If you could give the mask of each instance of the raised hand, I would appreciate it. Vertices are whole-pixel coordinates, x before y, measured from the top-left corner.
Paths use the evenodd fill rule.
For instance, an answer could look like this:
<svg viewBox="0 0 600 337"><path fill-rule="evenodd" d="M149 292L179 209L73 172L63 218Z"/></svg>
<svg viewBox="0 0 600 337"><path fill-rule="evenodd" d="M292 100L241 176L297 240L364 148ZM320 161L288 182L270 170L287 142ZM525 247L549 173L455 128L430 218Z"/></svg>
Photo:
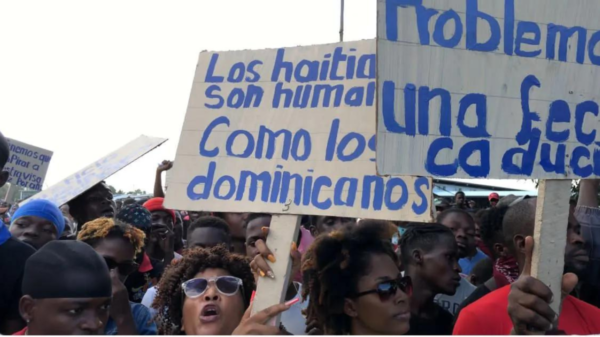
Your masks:
<svg viewBox="0 0 600 337"><path fill-rule="evenodd" d="M534 241L532 237L527 237L525 241L525 249L526 257L523 270L518 280L511 285L511 289L508 298L508 313L512 321L514 334L547 334L545 333L557 330L558 315L551 308L549 304L553 301L553 295L549 287L539 280L531 276L532 260ZM578 281L576 274L568 273L563 275L562 284L562 300L574 289Z"/></svg>

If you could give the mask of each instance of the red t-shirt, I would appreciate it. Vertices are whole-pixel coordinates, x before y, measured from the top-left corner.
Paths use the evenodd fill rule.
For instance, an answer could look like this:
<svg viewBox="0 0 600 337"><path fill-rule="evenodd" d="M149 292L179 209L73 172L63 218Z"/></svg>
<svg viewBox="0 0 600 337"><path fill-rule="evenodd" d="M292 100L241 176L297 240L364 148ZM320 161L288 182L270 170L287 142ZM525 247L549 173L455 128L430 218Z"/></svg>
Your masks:
<svg viewBox="0 0 600 337"><path fill-rule="evenodd" d="M27 330L27 327L25 327L25 328L13 334L14 335L25 335Z"/></svg>
<svg viewBox="0 0 600 337"><path fill-rule="evenodd" d="M460 313L453 331L453 335L509 335L513 327L513 325L507 311L508 305L508 295L510 291L510 286L505 286L487 295L463 309ZM564 299L561 313L559 319L559 323L558 330L563 331L567 334L572 335L579 335L600 334L600 309L570 296Z"/></svg>

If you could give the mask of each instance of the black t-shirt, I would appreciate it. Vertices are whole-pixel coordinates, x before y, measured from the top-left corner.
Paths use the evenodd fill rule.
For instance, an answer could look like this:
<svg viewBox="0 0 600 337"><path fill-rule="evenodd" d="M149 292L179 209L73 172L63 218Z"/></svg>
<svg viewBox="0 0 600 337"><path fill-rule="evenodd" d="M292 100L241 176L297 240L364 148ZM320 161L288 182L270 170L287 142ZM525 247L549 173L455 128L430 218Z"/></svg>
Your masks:
<svg viewBox="0 0 600 337"><path fill-rule="evenodd" d="M482 284L476 288L463 302L459 307L456 314L455 318L458 319L461 310L485 296L491 292L485 285L486 284Z"/></svg>
<svg viewBox="0 0 600 337"><path fill-rule="evenodd" d="M435 319L427 319L416 317L411 316L410 323L410 329L406 335L452 335L453 329L453 322L454 318L450 313L440 307L439 306L438 314Z"/></svg>
<svg viewBox="0 0 600 337"><path fill-rule="evenodd" d="M19 308L19 301L22 295L22 280L26 260L35 252L35 249L17 239L10 237L7 241L0 245L0 323L10 319L20 319ZM0 331L3 333L10 333L8 332Z"/></svg>
<svg viewBox="0 0 600 337"><path fill-rule="evenodd" d="M150 261L152 265L152 269L147 272L142 272L136 271L129 275L124 284L128 292L130 302L141 303L142 299L148 288L157 285L164 271L163 263L158 260L150 258ZM138 261L139 264L142 261Z"/></svg>

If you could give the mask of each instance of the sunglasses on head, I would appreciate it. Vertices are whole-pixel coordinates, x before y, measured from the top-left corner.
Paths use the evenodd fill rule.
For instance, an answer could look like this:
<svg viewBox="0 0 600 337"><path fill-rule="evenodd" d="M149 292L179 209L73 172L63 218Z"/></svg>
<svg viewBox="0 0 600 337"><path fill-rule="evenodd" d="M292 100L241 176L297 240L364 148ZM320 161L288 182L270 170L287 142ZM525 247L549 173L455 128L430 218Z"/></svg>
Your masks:
<svg viewBox="0 0 600 337"><path fill-rule="evenodd" d="M135 262L134 261L130 261L119 263L118 263L113 259L109 257L104 257L104 259L107 265L109 270L117 269L119 274L124 275L129 275L138 269L139 265Z"/></svg>
<svg viewBox="0 0 600 337"><path fill-rule="evenodd" d="M412 282L409 276L404 277L398 277L397 279L385 281L378 284L376 289L371 290L359 293L354 296L356 298L371 294L377 294L382 302L388 301L389 300L396 295L398 288L408 296L412 295Z"/></svg>
<svg viewBox="0 0 600 337"><path fill-rule="evenodd" d="M182 288L185 294L188 298L196 298L202 296L207 290L210 283L214 283L218 292L226 296L234 296L243 284L242 280L236 277L230 276L221 276L209 279L205 278L197 278L186 281L182 284Z"/></svg>

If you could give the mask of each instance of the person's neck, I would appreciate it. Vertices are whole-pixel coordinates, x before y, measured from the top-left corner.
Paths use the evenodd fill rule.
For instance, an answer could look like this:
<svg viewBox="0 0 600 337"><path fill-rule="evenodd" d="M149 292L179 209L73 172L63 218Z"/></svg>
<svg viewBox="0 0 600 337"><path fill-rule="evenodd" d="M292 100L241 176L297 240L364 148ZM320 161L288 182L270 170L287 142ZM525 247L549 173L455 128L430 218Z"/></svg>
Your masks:
<svg viewBox="0 0 600 337"><path fill-rule="evenodd" d="M289 301L293 299L298 295L298 291L294 282L290 282L287 289L285 299L287 301Z"/></svg>
<svg viewBox="0 0 600 337"><path fill-rule="evenodd" d="M477 253L477 248L474 248L472 252L468 253L466 257L464 258L470 259L474 257Z"/></svg>
<svg viewBox="0 0 600 337"><path fill-rule="evenodd" d="M162 261L164 260L166 254L159 248L152 245L149 245L147 248L146 253L148 256L149 257L155 260Z"/></svg>
<svg viewBox="0 0 600 337"><path fill-rule="evenodd" d="M412 294L410 300L411 314L416 317L429 316L434 314L435 308L434 298L437 293L431 290L428 286L428 282L421 278L417 273L413 271L409 268L406 273L411 278L413 286Z"/></svg>
<svg viewBox="0 0 600 337"><path fill-rule="evenodd" d="M356 319L352 319L350 331L350 335L381 335L381 333L373 330L367 327L358 320Z"/></svg>

